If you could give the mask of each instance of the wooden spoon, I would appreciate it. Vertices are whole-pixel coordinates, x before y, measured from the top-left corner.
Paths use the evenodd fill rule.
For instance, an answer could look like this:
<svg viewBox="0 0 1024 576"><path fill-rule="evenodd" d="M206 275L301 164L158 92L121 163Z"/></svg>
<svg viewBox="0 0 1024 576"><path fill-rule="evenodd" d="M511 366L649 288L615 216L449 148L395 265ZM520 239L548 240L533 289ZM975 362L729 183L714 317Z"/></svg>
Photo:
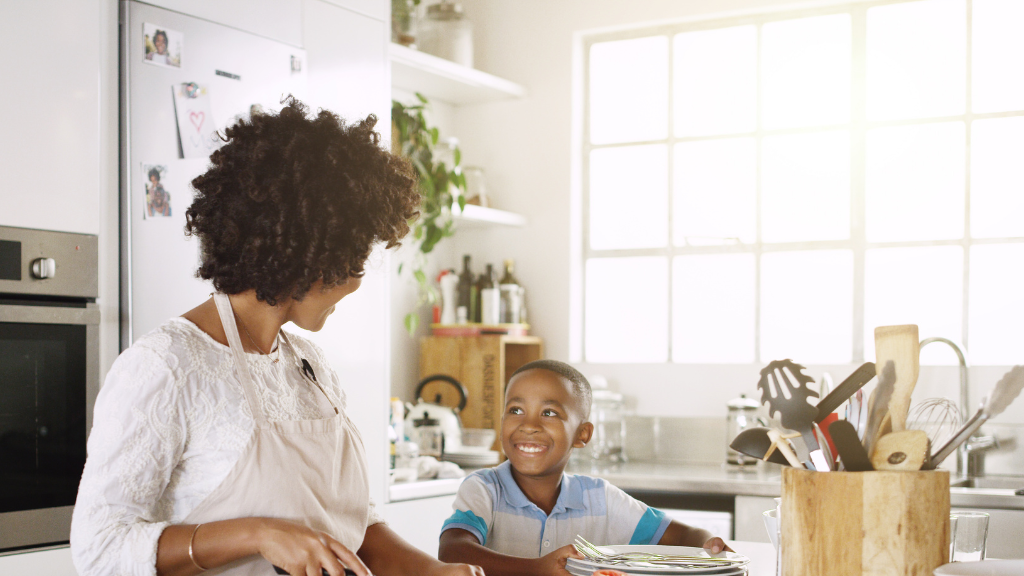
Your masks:
<svg viewBox="0 0 1024 576"><path fill-rule="evenodd" d="M917 325L897 325L875 327L876 367L879 375L886 362L891 360L895 363L896 379L891 399L887 405L893 432L900 432L906 430L906 421L910 406L912 393L918 379L920 346Z"/></svg>
<svg viewBox="0 0 1024 576"><path fill-rule="evenodd" d="M917 471L928 464L930 449L930 444L926 432L919 430L905 430L900 432L893 432L878 439L871 457L871 463L876 470L908 471Z"/></svg>

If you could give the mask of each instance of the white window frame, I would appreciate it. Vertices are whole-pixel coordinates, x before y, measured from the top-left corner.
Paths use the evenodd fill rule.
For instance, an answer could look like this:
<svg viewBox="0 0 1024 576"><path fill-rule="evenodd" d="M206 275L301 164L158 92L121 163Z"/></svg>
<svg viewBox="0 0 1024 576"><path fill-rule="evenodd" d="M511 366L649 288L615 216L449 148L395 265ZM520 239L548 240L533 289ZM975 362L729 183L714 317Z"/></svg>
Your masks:
<svg viewBox="0 0 1024 576"><path fill-rule="evenodd" d="M754 364L762 364L772 358L761 358L761 255L770 252L806 250L851 250L853 255L852 363L864 362L865 255L868 249L906 247L961 246L963 254L962 316L960 342L968 348L970 247L991 244L1024 243L1023 237L971 238L970 186L971 178L971 131L974 120L1024 116L1024 109L997 113L972 113L971 85L972 0L966 0L966 101L964 114L906 120L868 121L866 111L866 57L867 11L874 7L913 2L919 0L877 0L870 1L713 18L703 20L662 24L639 28L581 34L578 39L581 50L577 65L576 102L580 104L575 111L575 157L578 197L573 212L573 283L571 289L575 296L570 316L571 328L570 356L585 363L600 362L586 357L586 262L594 258L655 256L666 258L668 266L668 348L666 365L686 365L672 360L673 256L705 254L750 253L755 257ZM964 122L966 133L964 235L961 239L893 242L867 242L865 223L866 135L873 128L932 124L942 122ZM847 13L851 18L851 113L849 123L808 128L762 129L761 43L764 24L773 22ZM762 243L761 171L762 143L766 136L834 131L838 129L850 131L850 237L845 240ZM753 132L697 137L676 137L674 133L673 86L673 36L680 33L731 27L755 24L757 32L757 123ZM756 142L757 165L756 202L756 240L752 243L709 246L675 246L673 235L673 150L676 143L752 136ZM592 44L643 37L668 36L668 137L658 140L594 145L590 143L589 60ZM669 153L667 214L669 237L666 247L652 249L595 250L590 247L589 178L591 152L599 149L664 143Z"/></svg>

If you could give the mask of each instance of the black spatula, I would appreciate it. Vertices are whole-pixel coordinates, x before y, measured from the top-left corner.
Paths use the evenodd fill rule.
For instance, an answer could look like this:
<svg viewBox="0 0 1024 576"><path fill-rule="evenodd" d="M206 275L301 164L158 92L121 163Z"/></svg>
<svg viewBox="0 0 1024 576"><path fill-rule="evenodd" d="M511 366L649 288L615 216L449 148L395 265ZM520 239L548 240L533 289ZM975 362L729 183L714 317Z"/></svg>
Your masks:
<svg viewBox="0 0 1024 576"><path fill-rule="evenodd" d="M851 472L870 471L874 469L866 450L860 441L856 430L851 423L844 420L839 420L829 425L829 431L846 471Z"/></svg>

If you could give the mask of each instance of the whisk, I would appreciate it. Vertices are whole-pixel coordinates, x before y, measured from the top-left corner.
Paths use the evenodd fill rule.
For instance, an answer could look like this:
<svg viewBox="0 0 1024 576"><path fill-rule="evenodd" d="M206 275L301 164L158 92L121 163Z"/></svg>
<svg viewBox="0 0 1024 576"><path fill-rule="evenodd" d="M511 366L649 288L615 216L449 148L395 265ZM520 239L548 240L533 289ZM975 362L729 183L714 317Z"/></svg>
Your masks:
<svg viewBox="0 0 1024 576"><path fill-rule="evenodd" d="M946 398L928 398L913 406L908 415L907 422L907 428L925 431L933 447L944 445L955 433L961 427L961 417L959 408L954 402Z"/></svg>

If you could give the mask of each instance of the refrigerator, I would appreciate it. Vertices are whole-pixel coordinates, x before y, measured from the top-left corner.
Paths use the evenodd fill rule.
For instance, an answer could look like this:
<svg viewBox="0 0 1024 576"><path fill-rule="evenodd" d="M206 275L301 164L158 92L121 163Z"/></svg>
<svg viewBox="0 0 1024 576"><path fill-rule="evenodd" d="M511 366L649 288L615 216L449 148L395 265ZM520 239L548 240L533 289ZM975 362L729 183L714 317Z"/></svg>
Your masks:
<svg viewBox="0 0 1024 576"><path fill-rule="evenodd" d="M189 182L208 168L209 154L219 146L215 134L238 119L247 117L257 105L267 111L280 109L282 99L290 94L307 102L307 58L304 49L181 13L134 1L124 1L120 7L121 63L120 87L121 109L121 349L170 318L181 314L207 299L213 291L212 285L195 277L199 259L199 240L184 235L185 213L194 196Z"/></svg>

